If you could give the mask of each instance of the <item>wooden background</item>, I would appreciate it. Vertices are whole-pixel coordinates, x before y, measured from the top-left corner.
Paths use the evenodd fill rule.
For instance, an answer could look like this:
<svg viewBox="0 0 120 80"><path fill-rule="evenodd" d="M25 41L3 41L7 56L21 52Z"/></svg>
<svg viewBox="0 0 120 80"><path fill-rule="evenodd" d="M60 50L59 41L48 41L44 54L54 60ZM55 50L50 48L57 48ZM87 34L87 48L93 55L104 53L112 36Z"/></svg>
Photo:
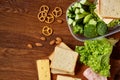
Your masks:
<svg viewBox="0 0 120 80"><path fill-rule="evenodd" d="M83 45L83 43L76 40L72 37L69 31L66 21L65 16L66 10L69 5L75 1L76 0L0 0L0 80L38 80L38 78L36 66L36 60L44 58L48 58L48 57L52 52L55 46L56 45L51 46L49 45L49 41L55 39L55 37L61 37L66 44L73 49L75 48L75 45ZM38 15L39 7L44 4L47 5L50 7L50 13L55 7L60 6L63 10L63 15L60 17L55 19L54 23L50 24L42 23L37 19L37 13ZM120 74L120 42L118 42L114 48L113 52L111 56L111 76L110 80L114 80L113 78L119 70L119 76ZM41 41L39 38L42 36L41 31L42 27L44 26L47 25L53 28L54 30L54 34L49 37L45 37L48 39L45 41ZM78 62L76 69L76 75L72 77L76 77L81 78L84 80L86 80L83 76L82 74L86 67ZM37 42L41 42L43 45L43 47L37 47L33 44ZM116 38L120 38L120 33L118 33L111 36L110 37ZM31 48L30 50L27 46L28 43L31 43L33 46L32 50ZM60 25L56 20L58 19L62 19L63 21L62 25L61 23ZM56 75L51 74L52 76L52 80L56 80Z"/></svg>

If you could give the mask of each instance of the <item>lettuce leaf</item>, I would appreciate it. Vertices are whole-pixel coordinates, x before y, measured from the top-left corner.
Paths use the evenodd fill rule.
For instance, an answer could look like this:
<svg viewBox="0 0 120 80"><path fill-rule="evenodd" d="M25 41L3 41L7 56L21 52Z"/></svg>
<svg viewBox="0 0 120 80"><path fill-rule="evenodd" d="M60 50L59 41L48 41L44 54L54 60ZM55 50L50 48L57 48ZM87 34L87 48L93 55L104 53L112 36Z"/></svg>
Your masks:
<svg viewBox="0 0 120 80"><path fill-rule="evenodd" d="M99 74L103 76L109 77L110 75L110 63L109 65L110 61L110 56L112 52L113 48L113 44L111 44L111 43L108 39L104 38L100 38L102 39L91 40L87 40L84 42L84 46L76 46L75 51L79 53L80 55L80 61L91 68L92 68L92 70Z"/></svg>

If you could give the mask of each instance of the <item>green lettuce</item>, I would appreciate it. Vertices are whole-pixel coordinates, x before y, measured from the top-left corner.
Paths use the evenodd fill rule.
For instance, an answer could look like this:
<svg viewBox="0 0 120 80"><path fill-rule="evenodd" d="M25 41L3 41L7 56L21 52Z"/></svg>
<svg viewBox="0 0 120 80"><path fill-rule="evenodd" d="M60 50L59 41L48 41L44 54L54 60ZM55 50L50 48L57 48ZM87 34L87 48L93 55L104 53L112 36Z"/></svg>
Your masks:
<svg viewBox="0 0 120 80"><path fill-rule="evenodd" d="M87 40L84 42L84 46L76 46L75 51L79 53L80 55L80 61L91 68L92 68L92 70L99 74L103 76L109 77L110 75L110 63L109 65L110 61L110 56L112 52L113 46L115 44L111 44L111 42L109 41L112 41L105 38L100 38L102 39L91 40Z"/></svg>

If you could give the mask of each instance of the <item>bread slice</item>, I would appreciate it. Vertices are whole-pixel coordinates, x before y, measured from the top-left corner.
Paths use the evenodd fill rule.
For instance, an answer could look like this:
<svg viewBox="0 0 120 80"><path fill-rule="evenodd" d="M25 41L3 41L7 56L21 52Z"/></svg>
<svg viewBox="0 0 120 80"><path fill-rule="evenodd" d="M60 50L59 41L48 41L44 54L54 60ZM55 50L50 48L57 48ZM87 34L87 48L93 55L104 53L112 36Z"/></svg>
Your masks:
<svg viewBox="0 0 120 80"><path fill-rule="evenodd" d="M57 80L82 80L78 78L76 78L65 76L58 75L57 78Z"/></svg>
<svg viewBox="0 0 120 80"><path fill-rule="evenodd" d="M100 0L99 7L100 5L100 15L105 18L120 18L120 0Z"/></svg>
<svg viewBox="0 0 120 80"><path fill-rule="evenodd" d="M56 69L67 72L71 73L74 72L77 60L78 56L78 53L73 51L67 50L56 46L55 49L53 60L52 59L51 66L50 67L54 69Z"/></svg>
<svg viewBox="0 0 120 80"><path fill-rule="evenodd" d="M56 69L52 69L51 67L51 73L56 74L64 74L75 75L75 73L73 72L71 73L63 71ZM72 50L72 49L67 46L64 42L62 42L58 45L56 46L62 48L69 50L73 51ZM51 62L54 56L54 51L49 57L50 61L51 59Z"/></svg>
<svg viewBox="0 0 120 80"><path fill-rule="evenodd" d="M97 0L96 3L96 7L95 12L100 18L101 19L107 24L111 22L113 19L111 18L112 19L103 18L100 14L100 0Z"/></svg>
<svg viewBox="0 0 120 80"><path fill-rule="evenodd" d="M75 75L75 72L71 72L73 73L62 71L63 70L53 69L51 67L51 73L56 74L64 74Z"/></svg>
<svg viewBox="0 0 120 80"><path fill-rule="evenodd" d="M58 45L56 46L69 50L73 50L67 46L64 42L62 42ZM52 60L54 56L54 50L49 57L50 60Z"/></svg>

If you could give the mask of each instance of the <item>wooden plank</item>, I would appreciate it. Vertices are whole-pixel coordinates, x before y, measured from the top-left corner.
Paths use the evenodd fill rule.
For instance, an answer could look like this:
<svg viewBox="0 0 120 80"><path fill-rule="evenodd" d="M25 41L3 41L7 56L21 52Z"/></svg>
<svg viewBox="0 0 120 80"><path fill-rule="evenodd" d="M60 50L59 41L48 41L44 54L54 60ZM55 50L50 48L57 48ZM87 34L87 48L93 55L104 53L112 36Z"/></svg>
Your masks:
<svg viewBox="0 0 120 80"><path fill-rule="evenodd" d="M66 17L66 10L71 3L75 1L73 0L52 0L54 1L48 0L4 0L0 0L0 80L38 80L38 78L36 66L36 60L46 58L53 52L55 45L51 46L50 47L49 42L57 37L61 37L66 44L71 48L74 50L75 46L78 45L83 45L83 43L76 40L71 35L67 25L65 15ZM39 10L39 7L44 4L45 4L49 6L50 8L50 14L55 7L60 6L63 10L63 15L60 17L55 19L55 21L51 24L42 23L37 19L37 15ZM112 79L117 71L115 70L119 70L120 50L120 42L118 42L113 51L112 56L111 54L111 59L112 59L116 60L110 64L112 64L112 68L111 73L113 73L111 79L108 80L112 80ZM41 41L40 38L42 36L41 31L42 27L44 26L47 25L53 28L54 32L50 37L46 37L47 40L45 41ZM86 66L79 63L78 62L76 69L76 75L73 77L76 77L86 80L83 76L82 74L83 72L86 68ZM43 44L43 47L36 47L34 43L39 42ZM120 40L120 33L118 33L111 36L109 37L119 38ZM58 19L62 19L63 21L62 25L61 23L60 25L56 20ZM28 42L29 43L33 45L33 48L31 49L27 47ZM56 80L56 75L53 75L52 73L52 80ZM115 66L113 66L113 65L117 65Z"/></svg>

